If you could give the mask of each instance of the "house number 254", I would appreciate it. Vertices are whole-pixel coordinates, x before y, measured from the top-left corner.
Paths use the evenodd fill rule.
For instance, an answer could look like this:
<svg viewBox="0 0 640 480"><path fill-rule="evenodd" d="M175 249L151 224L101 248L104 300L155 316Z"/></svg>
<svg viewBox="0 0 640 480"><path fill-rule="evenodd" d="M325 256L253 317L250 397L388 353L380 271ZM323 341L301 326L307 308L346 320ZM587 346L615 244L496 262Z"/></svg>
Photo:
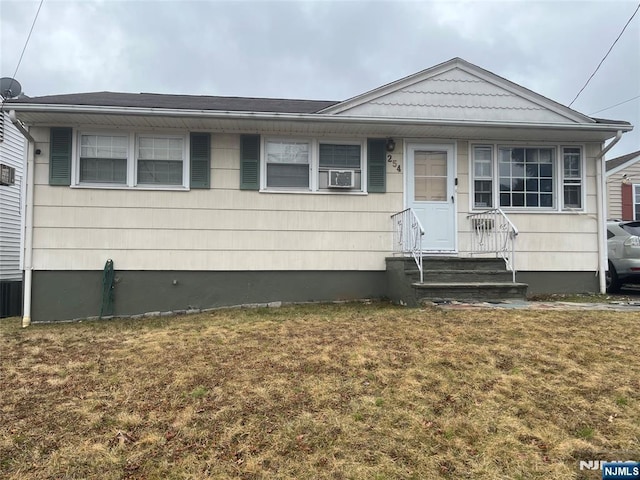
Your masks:
<svg viewBox="0 0 640 480"><path fill-rule="evenodd" d="M391 154L388 154L387 157L387 162L392 164L393 168L397 170L397 172L401 172L401 166L397 161L395 158L394 160Z"/></svg>

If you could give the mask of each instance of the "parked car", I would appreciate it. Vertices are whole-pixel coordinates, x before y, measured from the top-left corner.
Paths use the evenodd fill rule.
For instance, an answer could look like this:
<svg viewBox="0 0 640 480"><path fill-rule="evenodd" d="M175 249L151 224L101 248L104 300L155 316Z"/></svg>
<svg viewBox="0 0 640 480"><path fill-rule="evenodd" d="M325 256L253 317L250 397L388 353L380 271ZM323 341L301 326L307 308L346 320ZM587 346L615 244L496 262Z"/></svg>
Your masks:
<svg viewBox="0 0 640 480"><path fill-rule="evenodd" d="M607 292L612 293L618 292L623 284L640 283L640 221L623 221L616 220L607 222L608 254L608 270L606 278L606 282Z"/></svg>

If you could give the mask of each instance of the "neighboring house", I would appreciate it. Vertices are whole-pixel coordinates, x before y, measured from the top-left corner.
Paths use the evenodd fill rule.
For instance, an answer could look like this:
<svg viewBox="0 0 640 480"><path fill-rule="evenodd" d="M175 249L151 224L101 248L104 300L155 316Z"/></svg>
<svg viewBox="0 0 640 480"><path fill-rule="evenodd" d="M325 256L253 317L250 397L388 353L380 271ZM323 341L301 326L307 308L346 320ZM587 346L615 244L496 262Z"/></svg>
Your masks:
<svg viewBox="0 0 640 480"><path fill-rule="evenodd" d="M0 318L20 315L22 311L22 271L20 261L21 233L23 178L23 169L25 153L25 139L8 118L7 114L3 109L0 113Z"/></svg>
<svg viewBox="0 0 640 480"><path fill-rule="evenodd" d="M385 260L392 254L392 214L411 207L426 229L422 243L425 253L469 258L475 234L493 229L491 221L472 222L467 215L500 207L519 230L515 256L518 281L528 283L531 292L602 290L606 265L603 188L604 142L633 128L626 122L590 118L461 59L456 58L345 101L321 101L98 92L19 99L8 102L31 135L28 160L35 163L35 198L28 210L25 273L25 320L56 320L97 315L101 306L103 267L110 258L115 267L114 314L126 314L260 302L330 300L388 296Z"/></svg>
<svg viewBox="0 0 640 480"><path fill-rule="evenodd" d="M607 214L608 218L626 220L640 220L640 150L621 156L606 161L607 193Z"/></svg>

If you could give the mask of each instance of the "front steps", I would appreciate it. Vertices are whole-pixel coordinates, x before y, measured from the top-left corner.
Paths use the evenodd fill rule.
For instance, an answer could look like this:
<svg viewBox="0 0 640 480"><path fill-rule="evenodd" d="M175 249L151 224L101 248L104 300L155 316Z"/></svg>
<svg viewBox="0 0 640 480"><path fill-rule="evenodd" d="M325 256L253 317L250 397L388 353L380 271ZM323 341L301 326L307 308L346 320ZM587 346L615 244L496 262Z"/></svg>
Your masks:
<svg viewBox="0 0 640 480"><path fill-rule="evenodd" d="M471 258L435 256L424 256L423 261L423 283L420 282L418 269L412 257L390 257L386 258L387 288L390 299L394 302L416 307L426 302L468 301L496 301L517 299L526 300L527 284L512 282L512 273L506 270L504 260L497 258Z"/></svg>

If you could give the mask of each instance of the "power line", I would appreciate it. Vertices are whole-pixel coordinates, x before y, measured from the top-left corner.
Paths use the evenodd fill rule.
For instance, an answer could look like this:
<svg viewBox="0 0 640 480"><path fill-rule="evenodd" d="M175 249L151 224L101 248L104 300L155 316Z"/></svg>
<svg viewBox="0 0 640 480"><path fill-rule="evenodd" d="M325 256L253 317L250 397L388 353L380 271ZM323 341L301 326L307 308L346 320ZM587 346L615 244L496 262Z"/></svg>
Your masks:
<svg viewBox="0 0 640 480"><path fill-rule="evenodd" d="M32 34L34 27L43 4L44 0L41 0L36 13L33 21L28 35L23 48L17 64L16 68L12 77L12 81L9 87L9 91L11 88L11 86L16 77L17 73L22 61L25 52ZM2 111L4 107L4 99L1 106L0 111Z"/></svg>
<svg viewBox="0 0 640 480"><path fill-rule="evenodd" d="M569 105L569 108L575 102L582 92L587 86L595 75L618 41L619 40L629 24L632 20L640 8L640 3L625 25L620 33L594 71L580 90L576 96Z"/></svg>
<svg viewBox="0 0 640 480"><path fill-rule="evenodd" d="M601 112L624 104L632 101L636 99L640 98L640 95L638 95L634 97L616 104L610 106L597 111L589 114L589 115L593 115Z"/></svg>

